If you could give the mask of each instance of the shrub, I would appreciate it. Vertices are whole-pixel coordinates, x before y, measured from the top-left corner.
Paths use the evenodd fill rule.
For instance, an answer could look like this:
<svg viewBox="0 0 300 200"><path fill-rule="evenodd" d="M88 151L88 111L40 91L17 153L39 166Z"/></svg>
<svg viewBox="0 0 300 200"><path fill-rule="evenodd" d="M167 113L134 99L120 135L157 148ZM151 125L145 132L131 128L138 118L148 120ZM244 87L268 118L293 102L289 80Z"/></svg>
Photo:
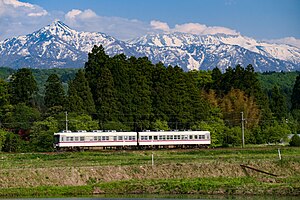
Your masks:
<svg viewBox="0 0 300 200"><path fill-rule="evenodd" d="M295 133L292 137L290 142L289 143L290 146L295 146L299 147L300 145L300 137L296 134Z"/></svg>

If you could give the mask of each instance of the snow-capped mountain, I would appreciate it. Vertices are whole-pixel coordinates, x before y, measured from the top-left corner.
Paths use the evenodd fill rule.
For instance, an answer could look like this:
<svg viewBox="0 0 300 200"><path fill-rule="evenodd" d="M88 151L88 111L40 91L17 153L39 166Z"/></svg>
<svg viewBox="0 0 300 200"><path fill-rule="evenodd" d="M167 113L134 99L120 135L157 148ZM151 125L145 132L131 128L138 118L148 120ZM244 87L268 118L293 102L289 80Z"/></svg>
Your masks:
<svg viewBox="0 0 300 200"><path fill-rule="evenodd" d="M239 35L227 35L223 34L207 35L201 36L183 33L172 33L168 34L159 34L147 35L130 41L130 43L142 47L137 50L141 53L143 52L152 60L158 59L167 64L178 64L187 70L196 69L210 69L216 66L223 69L229 66L234 66L241 63L244 66L251 64L259 71L274 70L292 70L299 69L300 65L300 49L296 47L287 45L271 44L264 42L259 42L253 39ZM149 53L150 49L154 49L160 53Z"/></svg>
<svg viewBox="0 0 300 200"><path fill-rule="evenodd" d="M60 21L56 21L51 24L29 35L12 38L0 42L0 66L7 66L15 68L25 67L40 68L67 67L83 67L86 60L87 62L87 55L94 45L103 45L107 54L111 56L122 53L128 56L137 56L135 57L147 56L154 63L161 61L166 65L179 66L186 70L212 69L217 66L222 69L239 64L246 66L251 63L257 71L300 70L300 49L296 47L287 45L272 44L264 42L259 42L253 39L239 35L227 35L223 34L207 35L202 36L182 33L154 34L147 35L127 42L121 41L102 33L78 32L72 29Z"/></svg>
<svg viewBox="0 0 300 200"><path fill-rule="evenodd" d="M69 27L60 21L56 21L49 25L31 34L10 39L0 42L0 66L7 66L15 68L25 67L40 68L67 67L82 67L87 58L88 52L96 45L102 44L103 46L110 55L121 53L126 53L127 45L126 43L102 33L78 32L69 28Z"/></svg>

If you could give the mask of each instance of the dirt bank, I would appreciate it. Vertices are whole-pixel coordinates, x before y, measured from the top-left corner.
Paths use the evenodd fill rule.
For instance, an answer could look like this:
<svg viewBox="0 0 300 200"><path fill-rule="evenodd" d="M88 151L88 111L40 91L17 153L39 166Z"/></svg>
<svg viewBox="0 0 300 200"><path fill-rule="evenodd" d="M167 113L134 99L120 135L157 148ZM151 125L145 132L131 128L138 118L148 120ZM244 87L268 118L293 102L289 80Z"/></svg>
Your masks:
<svg viewBox="0 0 300 200"><path fill-rule="evenodd" d="M136 179L169 179L192 178L219 177L244 177L246 176L239 164L215 161L208 164L187 163L181 164L171 163L173 164L147 165L113 166L73 167L38 168L33 169L29 168L19 169L4 169L0 170L0 187L3 188L29 187L44 186L81 186L96 183ZM280 177L291 177L300 175L300 167L298 163L290 162L286 162L284 163L267 161L261 162L256 162L242 163L277 175ZM269 180L270 176L252 171L253 170L247 170L250 176L255 177L261 180Z"/></svg>

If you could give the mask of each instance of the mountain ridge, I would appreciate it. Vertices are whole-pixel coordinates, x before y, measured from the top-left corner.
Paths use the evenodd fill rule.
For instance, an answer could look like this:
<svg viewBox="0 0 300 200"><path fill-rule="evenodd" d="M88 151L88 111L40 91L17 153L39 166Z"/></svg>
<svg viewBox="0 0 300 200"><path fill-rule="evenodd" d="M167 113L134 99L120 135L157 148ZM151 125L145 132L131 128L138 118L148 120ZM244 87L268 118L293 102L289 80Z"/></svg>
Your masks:
<svg viewBox="0 0 300 200"><path fill-rule="evenodd" d="M126 42L119 40L104 33L96 32L79 32L72 29L61 21L54 21L53 23L25 36L14 37L0 42L0 66L6 66L14 68L27 67L35 68L72 67L83 67L87 59L87 55L91 50L94 45L102 45L108 55L112 56L122 53L129 57L134 56L138 57L147 56L153 63L162 62L166 65L178 66L182 67L185 71L192 70L202 70L211 69L217 66L223 70L230 66L234 67L238 64L245 66L249 64L253 65L256 71L291 71L300 69L300 49L294 46L273 44L257 41L251 38L240 35L228 35L224 34L206 35L196 35L185 33L177 33L149 34Z"/></svg>

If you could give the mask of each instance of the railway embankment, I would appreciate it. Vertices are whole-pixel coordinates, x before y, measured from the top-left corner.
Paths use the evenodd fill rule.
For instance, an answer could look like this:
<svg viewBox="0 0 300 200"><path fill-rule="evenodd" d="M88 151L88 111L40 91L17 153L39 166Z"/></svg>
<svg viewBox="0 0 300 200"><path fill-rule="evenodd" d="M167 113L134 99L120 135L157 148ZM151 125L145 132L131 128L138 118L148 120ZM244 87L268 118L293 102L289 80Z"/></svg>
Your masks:
<svg viewBox="0 0 300 200"><path fill-rule="evenodd" d="M44 153L18 154L0 154L0 197L21 196L51 196L107 194L213 194L232 195L236 194L253 195L300 195L300 148L281 148L281 161L278 156L278 148L270 148L227 149L189 150L168 150L146 151L110 151L88 152ZM241 167L241 164L273 174L274 176Z"/></svg>

